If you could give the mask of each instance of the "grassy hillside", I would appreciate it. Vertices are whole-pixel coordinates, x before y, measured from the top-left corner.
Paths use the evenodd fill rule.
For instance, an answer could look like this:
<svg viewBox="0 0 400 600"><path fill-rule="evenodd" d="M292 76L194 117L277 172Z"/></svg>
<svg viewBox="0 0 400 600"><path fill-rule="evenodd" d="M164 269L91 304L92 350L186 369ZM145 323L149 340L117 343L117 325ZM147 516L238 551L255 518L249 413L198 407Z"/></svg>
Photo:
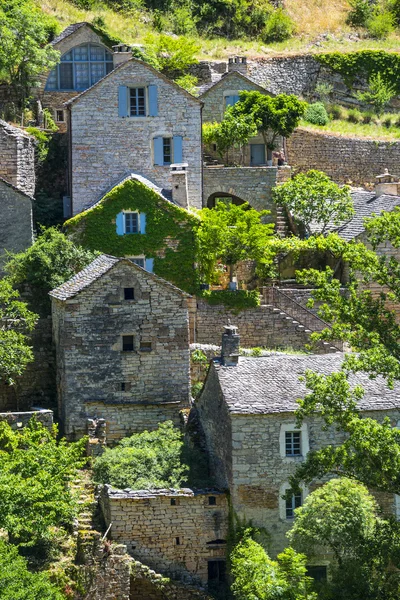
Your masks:
<svg viewBox="0 0 400 600"><path fill-rule="evenodd" d="M348 0L286 0L286 9L295 24L296 32L292 38L284 42L266 44L260 41L252 41L243 39L235 40L218 37L209 38L205 37L197 38L201 46L198 59L223 59L230 55L243 53L249 56L266 56L277 53L330 50L358 50L366 48L400 50L400 34L393 34L385 40L374 40L358 37L355 31L346 25L345 21L349 8ZM62 28L74 22L85 21L93 22L93 20L101 18L110 34L132 44L146 43L149 35L158 35L154 28L154 15L150 11L140 10L132 10L126 14L105 8L100 4L95 6L90 10L82 10L66 0L38 0L39 5L47 13L57 18ZM168 19L165 19L165 31L168 32Z"/></svg>

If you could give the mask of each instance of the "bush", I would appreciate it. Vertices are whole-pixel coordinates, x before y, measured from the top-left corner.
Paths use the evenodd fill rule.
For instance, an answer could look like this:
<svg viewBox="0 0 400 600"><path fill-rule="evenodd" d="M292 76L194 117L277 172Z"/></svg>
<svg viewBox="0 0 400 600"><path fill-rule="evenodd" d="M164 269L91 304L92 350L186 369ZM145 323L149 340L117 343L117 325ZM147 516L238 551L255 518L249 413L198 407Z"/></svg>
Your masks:
<svg viewBox="0 0 400 600"><path fill-rule="evenodd" d="M294 32L294 23L286 12L281 7L271 13L265 25L262 35L263 41L267 43L284 41L292 36Z"/></svg>
<svg viewBox="0 0 400 600"><path fill-rule="evenodd" d="M328 110L329 116L332 120L337 120L344 119L345 117L346 112L344 108L342 106L338 105L331 105Z"/></svg>
<svg viewBox="0 0 400 600"><path fill-rule="evenodd" d="M346 21L347 24L353 27L366 27L368 20L372 17L373 5L369 0L349 0L349 2L351 9L347 16Z"/></svg>
<svg viewBox="0 0 400 600"><path fill-rule="evenodd" d="M400 115L396 120L394 124L395 127L400 128Z"/></svg>
<svg viewBox="0 0 400 600"><path fill-rule="evenodd" d="M394 18L391 13L386 11L386 12L379 13L370 18L367 23L367 30L370 36L375 39L386 39L394 30Z"/></svg>
<svg viewBox="0 0 400 600"><path fill-rule="evenodd" d="M382 121L382 125L387 128L390 128L392 125L392 118L389 116Z"/></svg>
<svg viewBox="0 0 400 600"><path fill-rule="evenodd" d="M362 119L362 113L357 109L350 109L348 112L348 121L352 123L360 123Z"/></svg>
<svg viewBox="0 0 400 600"><path fill-rule="evenodd" d="M203 296L210 305L224 304L227 308L235 310L238 312L244 309L256 307L260 305L260 296L258 290L238 290L234 291L228 290L215 290L211 291L207 291L203 292Z"/></svg>
<svg viewBox="0 0 400 600"><path fill-rule="evenodd" d="M198 78L192 75L188 74L185 75L180 77L175 80L175 84L176 83L181 87L191 94L195 96L199 95L198 94L198 90L197 88L198 82Z"/></svg>
<svg viewBox="0 0 400 600"><path fill-rule="evenodd" d="M373 121L374 115L372 112L369 111L362 114L362 122L365 124L369 124Z"/></svg>
<svg viewBox="0 0 400 600"><path fill-rule="evenodd" d="M96 482L110 484L119 488L146 489L169 487L180 487L187 473L187 467L181 463L181 454L183 446L182 435L170 420L158 425L157 430L151 432L145 431L124 439L114 448L105 450L102 456L96 459L94 465L94 478Z"/></svg>
<svg viewBox="0 0 400 600"><path fill-rule="evenodd" d="M320 102L315 102L317 103L309 104L304 115L304 119L308 122L313 124L322 126L326 125L329 121L329 117L324 105Z"/></svg>

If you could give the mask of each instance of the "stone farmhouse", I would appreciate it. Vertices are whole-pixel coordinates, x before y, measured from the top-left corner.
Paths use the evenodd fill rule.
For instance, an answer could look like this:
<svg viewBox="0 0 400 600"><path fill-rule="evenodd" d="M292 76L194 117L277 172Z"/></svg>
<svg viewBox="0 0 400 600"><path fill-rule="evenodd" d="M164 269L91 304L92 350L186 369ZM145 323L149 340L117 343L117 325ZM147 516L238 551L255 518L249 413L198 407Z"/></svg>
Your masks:
<svg viewBox="0 0 400 600"><path fill-rule="evenodd" d="M111 443L135 432L156 428L159 422L170 419L179 425L179 410L189 407L190 390L189 339L187 295L177 288L126 259L101 255L73 278L51 292L54 340L56 349L59 414L66 436L70 439L78 438L87 433L88 423L98 419L105 420L107 425L107 441Z"/></svg>

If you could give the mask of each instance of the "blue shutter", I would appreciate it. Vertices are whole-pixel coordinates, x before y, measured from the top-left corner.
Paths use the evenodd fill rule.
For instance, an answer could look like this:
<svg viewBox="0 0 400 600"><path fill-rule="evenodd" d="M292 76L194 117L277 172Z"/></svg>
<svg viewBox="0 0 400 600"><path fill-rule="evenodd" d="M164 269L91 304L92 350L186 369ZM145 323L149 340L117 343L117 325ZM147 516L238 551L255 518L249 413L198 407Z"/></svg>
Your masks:
<svg viewBox="0 0 400 600"><path fill-rule="evenodd" d="M128 116L128 88L125 86L119 86L118 91L118 116L123 118Z"/></svg>
<svg viewBox="0 0 400 600"><path fill-rule="evenodd" d="M117 214L116 219L116 233L119 235L123 235L124 233L124 216L123 212L121 212Z"/></svg>
<svg viewBox="0 0 400 600"><path fill-rule="evenodd" d="M234 105L233 104L233 96L225 96L225 105L226 107Z"/></svg>
<svg viewBox="0 0 400 600"><path fill-rule="evenodd" d="M154 164L157 165L162 166L164 163L163 142L163 138L161 137L157 137L153 139L154 145Z"/></svg>
<svg viewBox="0 0 400 600"><path fill-rule="evenodd" d="M145 234L146 232L146 214L144 213L140 213L140 234Z"/></svg>
<svg viewBox="0 0 400 600"><path fill-rule="evenodd" d="M240 100L239 95L235 95L231 97L232 99L232 105L233 105Z"/></svg>
<svg viewBox="0 0 400 600"><path fill-rule="evenodd" d="M157 86L155 85L149 85L148 88L149 110L149 116L153 117L158 116L158 107L157 90Z"/></svg>
<svg viewBox="0 0 400 600"><path fill-rule="evenodd" d="M154 259L152 258L147 259L146 257L145 262L145 268L147 272L153 273L153 271Z"/></svg>
<svg viewBox="0 0 400 600"><path fill-rule="evenodd" d="M174 136L173 139L173 159L174 163L182 163L183 161L183 152L182 148L183 144L183 140L182 136Z"/></svg>

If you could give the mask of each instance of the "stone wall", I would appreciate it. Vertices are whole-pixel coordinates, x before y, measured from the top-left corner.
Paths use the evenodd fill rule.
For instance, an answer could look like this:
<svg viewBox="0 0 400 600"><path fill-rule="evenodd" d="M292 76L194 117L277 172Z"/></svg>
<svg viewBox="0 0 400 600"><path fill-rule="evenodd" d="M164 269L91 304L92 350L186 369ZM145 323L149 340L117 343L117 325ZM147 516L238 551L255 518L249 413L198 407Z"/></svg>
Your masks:
<svg viewBox="0 0 400 600"><path fill-rule="evenodd" d="M112 524L110 533L112 540L126 545L130 554L137 559L166 576L192 584L206 584L208 577L208 560L225 559L227 532L228 534L228 503L226 495L216 490L193 491L189 489L173 490L153 490L149 491L115 490L108 486L104 486L100 501L106 525Z"/></svg>
<svg viewBox="0 0 400 600"><path fill-rule="evenodd" d="M347 137L313 131L303 128L298 128L291 137L287 140L288 160L295 171L306 171L310 169L316 169L326 172L334 181L342 183L349 182L362 185L368 183L374 183L376 175L383 172L386 167L395 175L400 175L400 142L395 142Z"/></svg>
<svg viewBox="0 0 400 600"><path fill-rule="evenodd" d="M53 425L53 412L50 410L42 409L38 408L31 411L23 412L12 412L0 413L0 422L7 422L13 430L19 430L26 426L31 419L34 418L50 431Z"/></svg>
<svg viewBox="0 0 400 600"><path fill-rule="evenodd" d="M34 155L35 143L34 138L26 133L22 130L9 124L4 121L0 120L0 176L13 185L30 196L34 196L35 186L35 176Z"/></svg>
<svg viewBox="0 0 400 600"><path fill-rule="evenodd" d="M172 190L172 179L169 166L154 166L153 138L183 136L182 154L183 162L188 164L187 177L189 205L201 209L202 187L201 137L201 113L200 102L179 88L149 66L134 59L124 63L88 92L83 94L71 108L71 121L72 135L71 142L72 162L71 166L73 214L77 214L98 200L112 187L132 171L148 178L160 188ZM139 86L147 88L150 84L157 86L158 104L158 117L122 118L118 116L118 86L135 87Z"/></svg>
<svg viewBox="0 0 400 600"><path fill-rule="evenodd" d="M187 298L176 288L128 261L122 260L75 296L64 302L53 298L53 328L57 354L57 379L60 416L68 437L81 436L86 432L87 418L109 418L107 435L114 439L123 433L137 430L138 425L129 419L139 419L144 428L156 426L162 414L170 419L173 408L178 416L180 409L188 406L190 390L190 367ZM134 336L133 351L122 351L122 335ZM134 300L124 300L124 290L128 287L134 289ZM141 348L144 343L151 343L151 347Z"/></svg>
<svg viewBox="0 0 400 600"><path fill-rule="evenodd" d="M1 213L0 228L0 274L2 265L6 259L6 251L17 253L22 252L32 245L33 241L32 200L32 199L15 187L0 179L0 209Z"/></svg>

